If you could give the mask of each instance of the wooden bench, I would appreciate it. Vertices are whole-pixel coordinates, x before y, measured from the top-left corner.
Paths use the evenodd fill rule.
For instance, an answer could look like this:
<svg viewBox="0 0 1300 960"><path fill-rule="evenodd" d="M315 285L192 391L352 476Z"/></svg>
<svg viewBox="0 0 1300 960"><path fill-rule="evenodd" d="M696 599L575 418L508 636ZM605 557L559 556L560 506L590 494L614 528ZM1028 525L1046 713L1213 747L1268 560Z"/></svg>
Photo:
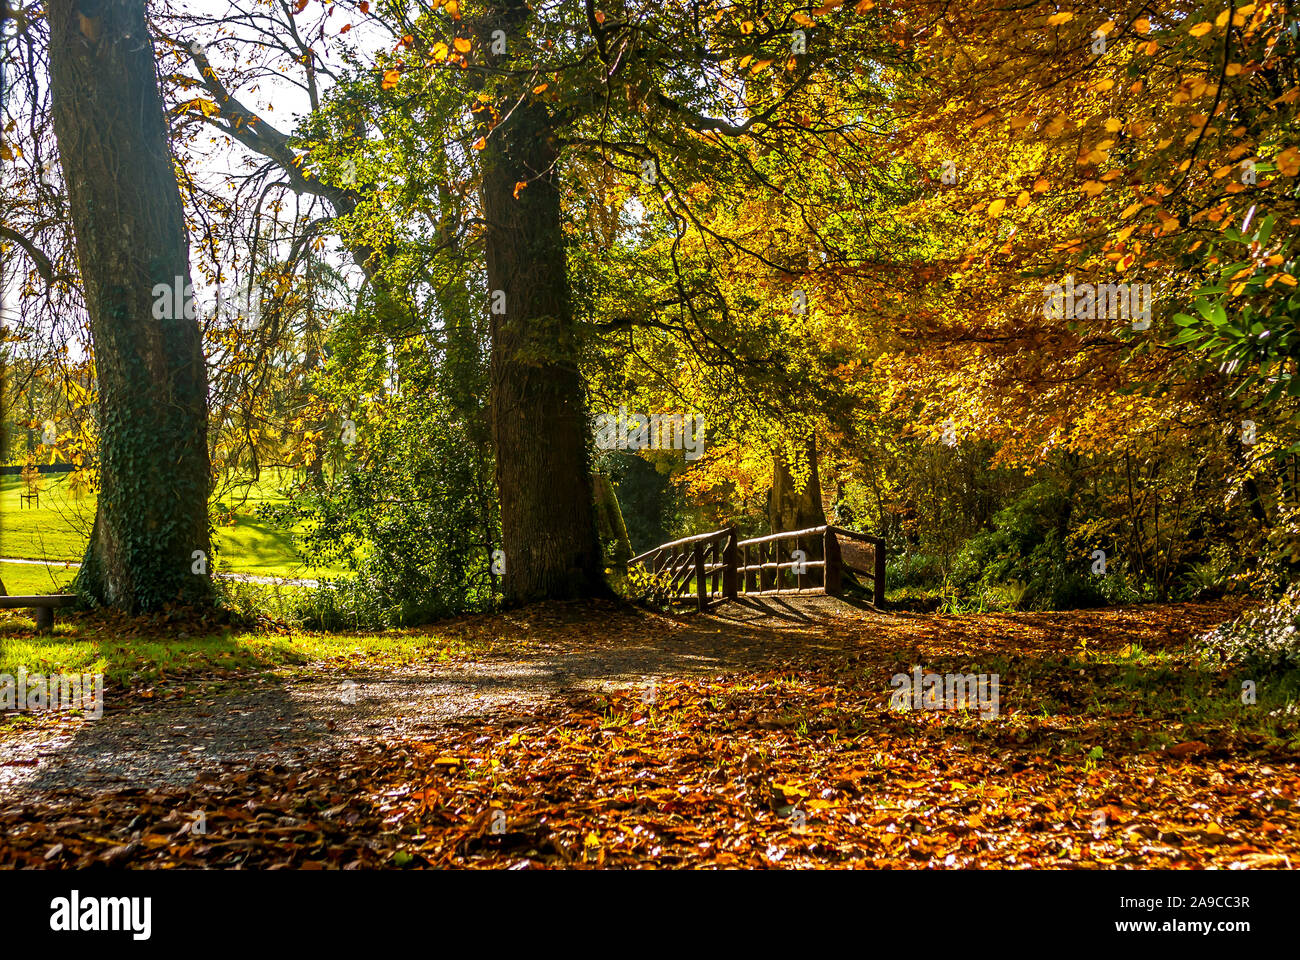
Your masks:
<svg viewBox="0 0 1300 960"><path fill-rule="evenodd" d="M52 632L55 620L54 608L74 605L77 601L77 596L70 594L56 594L50 595L16 596L0 596L0 609L30 609L38 632L43 634Z"/></svg>

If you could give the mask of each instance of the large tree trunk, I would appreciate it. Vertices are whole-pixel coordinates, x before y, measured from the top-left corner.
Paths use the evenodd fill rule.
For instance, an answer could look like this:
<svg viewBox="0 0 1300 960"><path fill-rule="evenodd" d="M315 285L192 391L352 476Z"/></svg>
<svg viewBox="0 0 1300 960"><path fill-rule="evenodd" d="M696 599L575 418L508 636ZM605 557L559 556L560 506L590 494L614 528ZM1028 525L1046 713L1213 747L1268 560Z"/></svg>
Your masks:
<svg viewBox="0 0 1300 960"><path fill-rule="evenodd" d="M101 466L97 515L76 586L88 599L138 613L172 602L205 603L211 600L207 506L210 472L206 438L206 376L199 324L185 309L184 288L190 279L185 224L155 76L154 50L145 22L143 0L49 0L51 85L54 123L69 199L97 369ZM165 285L173 302L155 311L157 285Z"/></svg>
<svg viewBox="0 0 1300 960"><path fill-rule="evenodd" d="M777 453L772 469L772 492L767 504L768 521L772 527L772 533L823 526L826 522L826 511L822 506L822 484L816 466L816 436L810 436L802 450L803 464L809 471L803 487L798 487L792 466L782 454ZM818 561L827 557L821 535L780 541L784 549L790 550L790 555L781 559L798 559L793 550L802 550L805 561ZM822 572L815 570L809 572L815 583L822 583Z"/></svg>
<svg viewBox="0 0 1300 960"><path fill-rule="evenodd" d="M779 451L775 457L773 483L769 503L769 519L772 533L799 530L826 524L817 461L816 436L809 436L802 452L803 464L809 471L803 486L798 486L792 466ZM825 551L821 534L794 540L780 541L782 548L792 552L781 560L799 559L794 550L802 550L806 561L823 561ZM821 583L821 570L808 571L814 583ZM782 574L783 580L790 574Z"/></svg>
<svg viewBox="0 0 1300 960"><path fill-rule="evenodd" d="M826 524L817 463L816 437L809 437L803 452L810 471L802 488L797 486L793 470L783 455L777 454L774 461L774 477L769 503L769 519L772 533L804 529Z"/></svg>
<svg viewBox="0 0 1300 960"><path fill-rule="evenodd" d="M557 169L558 150L546 107L534 97L513 106L493 130L486 111L477 115L487 142L481 153L489 304L505 311L491 313L491 385L492 427L505 559L504 590L510 602L599 595L607 592L594 516L586 410L569 291ZM484 28L485 46L497 27L518 38L530 13L521 0L505 0Z"/></svg>

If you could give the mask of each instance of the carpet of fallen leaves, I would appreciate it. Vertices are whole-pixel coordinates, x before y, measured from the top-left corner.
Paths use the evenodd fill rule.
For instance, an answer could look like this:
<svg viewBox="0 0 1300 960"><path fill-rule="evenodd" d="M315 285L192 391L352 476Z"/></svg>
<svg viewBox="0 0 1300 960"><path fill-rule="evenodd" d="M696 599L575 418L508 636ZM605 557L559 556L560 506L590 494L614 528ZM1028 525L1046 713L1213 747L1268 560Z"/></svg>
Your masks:
<svg viewBox="0 0 1300 960"><path fill-rule="evenodd" d="M1285 714L1272 723L1204 704L1236 697L1235 676L1197 662L1185 646L1197 630L1234 612L1201 606L1068 615L914 616L824 625L823 635L841 630L837 652L714 676L661 678L621 690L571 692L530 714L461 721L427 737L377 743L305 771L272 764L200 781L185 791L139 790L100 795L62 794L0 807L0 866L73 866L335 868L447 866L521 869L658 867L1063 868L1289 868L1300 864L1300 770L1294 717ZM890 711L889 678L914 662L941 673L996 667L1002 679L1001 714L988 720L968 711Z"/></svg>

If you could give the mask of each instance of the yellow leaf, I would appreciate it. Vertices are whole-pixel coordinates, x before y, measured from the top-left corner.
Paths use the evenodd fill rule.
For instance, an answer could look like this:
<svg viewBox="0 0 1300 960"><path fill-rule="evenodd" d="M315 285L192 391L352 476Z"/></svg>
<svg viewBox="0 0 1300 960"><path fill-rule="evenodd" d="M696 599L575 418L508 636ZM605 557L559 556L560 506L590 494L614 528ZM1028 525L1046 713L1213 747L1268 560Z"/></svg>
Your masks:
<svg viewBox="0 0 1300 960"><path fill-rule="evenodd" d="M792 15L792 19L798 24L802 26L810 27L814 25L814 21L809 16L802 12L797 12Z"/></svg>
<svg viewBox="0 0 1300 960"><path fill-rule="evenodd" d="M544 92L548 89L549 83L542 83L532 88L532 94L540 94Z"/></svg>
<svg viewBox="0 0 1300 960"><path fill-rule="evenodd" d="M855 12L860 15L864 14L874 8L876 4L875 4L874 0L861 0L855 7Z"/></svg>
<svg viewBox="0 0 1300 960"><path fill-rule="evenodd" d="M1207 21L1196 24L1190 28L1190 34L1195 37L1200 37L1209 33L1214 27Z"/></svg>
<svg viewBox="0 0 1300 960"><path fill-rule="evenodd" d="M1294 276L1284 273L1277 276L1278 281L1292 287L1297 286L1297 280Z"/></svg>
<svg viewBox="0 0 1300 960"><path fill-rule="evenodd" d="M1022 208L1028 205L1030 201L1030 193L1027 191L1022 191L1016 201L1016 206Z"/></svg>
<svg viewBox="0 0 1300 960"><path fill-rule="evenodd" d="M1151 27L1150 20L1144 17L1138 19L1133 23L1133 27L1136 32L1144 34L1150 31Z"/></svg>
<svg viewBox="0 0 1300 960"><path fill-rule="evenodd" d="M443 42L436 42L433 47L433 56L434 60L439 61L447 59L449 52L449 48L447 44Z"/></svg>
<svg viewBox="0 0 1300 960"><path fill-rule="evenodd" d="M1053 15L1047 19L1047 26L1057 26L1065 24L1074 18L1074 12L1062 12Z"/></svg>
<svg viewBox="0 0 1300 960"><path fill-rule="evenodd" d="M204 117L213 116L219 113L219 109L215 102L202 98L196 98L184 104L184 107L188 110L201 113Z"/></svg>
<svg viewBox="0 0 1300 960"><path fill-rule="evenodd" d="M1039 178L1035 183L1033 188L1035 193L1039 193L1046 192L1050 187L1049 181L1045 178Z"/></svg>
<svg viewBox="0 0 1300 960"><path fill-rule="evenodd" d="M754 24L750 21L743 21L740 26L742 34L747 35L753 32Z"/></svg>
<svg viewBox="0 0 1300 960"><path fill-rule="evenodd" d="M459 37L454 40L454 46L457 52L462 53L466 53L470 51L471 47L471 41L467 38Z"/></svg>
<svg viewBox="0 0 1300 960"><path fill-rule="evenodd" d="M751 69L751 73L755 75L757 74L770 65L774 61L771 59L764 59L766 60L755 61Z"/></svg>
<svg viewBox="0 0 1300 960"><path fill-rule="evenodd" d="M1104 184L1094 180L1088 180L1081 186L1081 190L1089 197L1096 197L1106 190Z"/></svg>
<svg viewBox="0 0 1300 960"><path fill-rule="evenodd" d="M1126 208L1121 214L1121 219L1127 219L1131 217L1141 210L1142 206L1141 202L1135 202L1135 203Z"/></svg>
<svg viewBox="0 0 1300 960"><path fill-rule="evenodd" d="M1300 150L1295 146L1289 146L1278 155L1275 160L1278 171L1286 176L1293 177L1300 173Z"/></svg>
<svg viewBox="0 0 1300 960"><path fill-rule="evenodd" d="M1005 207L1005 200L1000 198L990 203L987 212L990 217L999 217L1002 213Z"/></svg>
<svg viewBox="0 0 1300 960"><path fill-rule="evenodd" d="M473 143L473 149L478 150L482 150L486 147L485 137L481 137Z"/></svg>
<svg viewBox="0 0 1300 960"><path fill-rule="evenodd" d="M518 199L520 193L527 185L527 181L517 181L514 188L513 195L515 199Z"/></svg>
<svg viewBox="0 0 1300 960"><path fill-rule="evenodd" d="M381 88L385 90L391 89L396 86L400 78L400 72L395 69L388 69L384 74L381 84Z"/></svg>
<svg viewBox="0 0 1300 960"><path fill-rule="evenodd" d="M1230 13L1229 9L1224 9L1218 16L1215 21L1215 26L1221 29L1226 25L1229 19Z"/></svg>

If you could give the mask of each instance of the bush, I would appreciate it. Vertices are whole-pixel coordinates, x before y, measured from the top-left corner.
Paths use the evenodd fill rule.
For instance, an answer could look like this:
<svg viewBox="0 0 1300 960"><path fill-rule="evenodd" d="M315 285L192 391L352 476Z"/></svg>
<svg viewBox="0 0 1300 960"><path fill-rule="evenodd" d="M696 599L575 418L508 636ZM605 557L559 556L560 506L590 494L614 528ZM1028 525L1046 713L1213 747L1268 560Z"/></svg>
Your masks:
<svg viewBox="0 0 1300 960"><path fill-rule="evenodd" d="M1051 481L1043 481L1027 489L1009 506L994 515L992 529L980 533L968 540L954 562L952 581L968 592L984 594L991 588L1006 589L1013 586L1017 607L1033 609L1063 609L1097 606L1107 603L1105 582L1113 578L1092 576L1086 563L1071 556L1061 536L1062 519L1068 516L1069 503L1060 489Z"/></svg>
<svg viewBox="0 0 1300 960"><path fill-rule="evenodd" d="M944 581L943 564L941 558L925 553L907 551L895 557L887 554L886 569L886 583L890 589L898 588L934 586Z"/></svg>
<svg viewBox="0 0 1300 960"><path fill-rule="evenodd" d="M623 583L623 594L632 602L646 605L661 609L667 609L671 606L672 596L670 592L673 576L666 570L653 573L641 566L629 567L627 578Z"/></svg>
<svg viewBox="0 0 1300 960"><path fill-rule="evenodd" d="M1300 667L1300 585L1292 585L1280 600L1256 610L1248 612L1208 632L1200 638L1199 645L1205 654L1262 674L1286 672Z"/></svg>
<svg viewBox="0 0 1300 960"><path fill-rule="evenodd" d="M306 625L325 628L410 625L490 606L494 602L491 547L495 540L495 498L490 486L490 471L462 425L435 392L413 383L411 388L388 398L384 414L358 426L356 445L334 478L306 486L286 506L264 505L259 512L287 526L298 526L298 550L311 567L338 564L350 568L354 575L314 590L297 608Z"/></svg>

